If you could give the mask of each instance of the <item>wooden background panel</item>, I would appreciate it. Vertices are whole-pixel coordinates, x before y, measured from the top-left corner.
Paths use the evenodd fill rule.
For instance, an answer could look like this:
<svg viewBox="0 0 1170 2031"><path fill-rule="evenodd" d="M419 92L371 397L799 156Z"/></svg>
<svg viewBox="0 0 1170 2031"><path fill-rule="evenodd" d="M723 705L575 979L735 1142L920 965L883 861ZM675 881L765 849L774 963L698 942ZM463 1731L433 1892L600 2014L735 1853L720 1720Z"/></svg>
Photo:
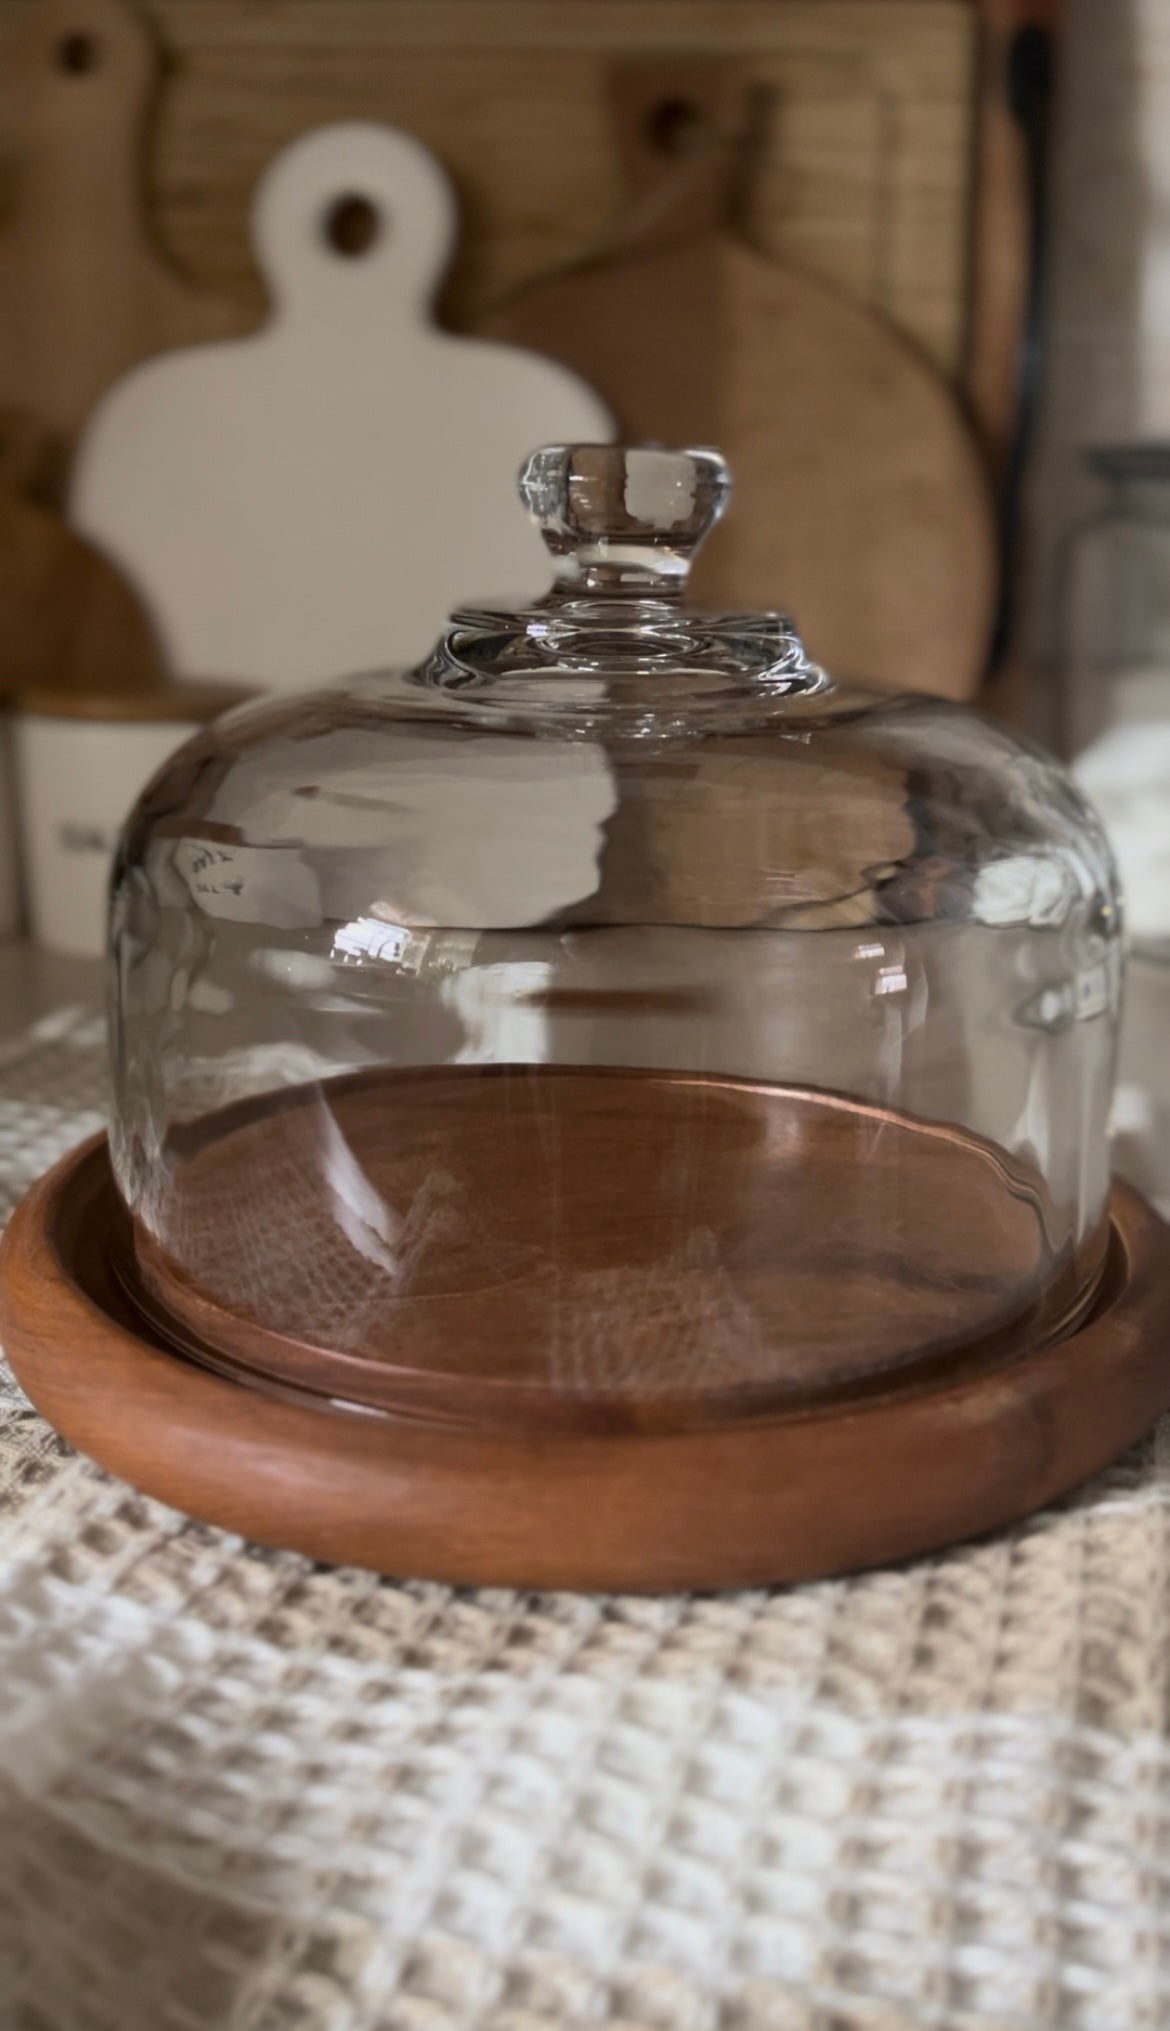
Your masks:
<svg viewBox="0 0 1170 2031"><path fill-rule="evenodd" d="M623 192L606 125L604 78L611 59L685 50L735 52L744 57L764 96L761 144L741 227L762 250L782 255L886 314L948 371L960 366L965 305L975 48L973 11L965 0L152 0L147 7L171 60L158 130L152 197L164 241L194 276L259 312L264 296L252 264L246 221L249 194L271 154L308 127L346 117L384 119L410 129L433 148L457 179L465 231L444 304L453 323L469 322L519 284L601 243L622 215ZM1 29L28 0L0 0Z"/></svg>

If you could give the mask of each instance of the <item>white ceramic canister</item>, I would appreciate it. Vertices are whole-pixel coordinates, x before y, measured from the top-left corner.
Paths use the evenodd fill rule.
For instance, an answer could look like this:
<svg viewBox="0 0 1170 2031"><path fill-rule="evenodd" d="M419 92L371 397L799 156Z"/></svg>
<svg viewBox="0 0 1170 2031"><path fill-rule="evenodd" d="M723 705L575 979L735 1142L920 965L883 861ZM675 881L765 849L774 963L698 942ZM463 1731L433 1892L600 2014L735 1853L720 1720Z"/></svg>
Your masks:
<svg viewBox="0 0 1170 2031"><path fill-rule="evenodd" d="M21 927L21 895L12 721L4 699L0 698L0 938L15 935Z"/></svg>
<svg viewBox="0 0 1170 2031"><path fill-rule="evenodd" d="M100 957L105 950L108 879L120 828L134 801L154 773L191 734L249 694L241 689L221 684L178 682L135 693L106 695L44 684L17 694L13 726L20 837L31 938L53 951L81 957Z"/></svg>

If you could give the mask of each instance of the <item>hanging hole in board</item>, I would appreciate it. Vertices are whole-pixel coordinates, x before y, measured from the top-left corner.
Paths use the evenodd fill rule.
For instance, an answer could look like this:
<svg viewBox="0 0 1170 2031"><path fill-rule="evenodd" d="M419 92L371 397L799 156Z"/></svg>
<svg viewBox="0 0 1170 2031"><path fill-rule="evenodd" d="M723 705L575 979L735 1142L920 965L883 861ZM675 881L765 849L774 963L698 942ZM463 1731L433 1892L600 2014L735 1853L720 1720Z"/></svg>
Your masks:
<svg viewBox="0 0 1170 2031"><path fill-rule="evenodd" d="M100 56L100 44L94 36L84 31L73 31L62 37L57 44L55 53L57 69L74 76L88 75L97 69Z"/></svg>
<svg viewBox="0 0 1170 2031"><path fill-rule="evenodd" d="M323 233L327 244L338 254L349 259L359 259L368 253L383 235L385 220L381 209L368 198L356 193L346 193L334 200L327 209L323 221Z"/></svg>
<svg viewBox="0 0 1170 2031"><path fill-rule="evenodd" d="M669 97L658 102L650 111L646 120L646 133L651 144L660 154L677 158L690 153L697 145L703 132L704 122L702 111L694 101L681 97Z"/></svg>

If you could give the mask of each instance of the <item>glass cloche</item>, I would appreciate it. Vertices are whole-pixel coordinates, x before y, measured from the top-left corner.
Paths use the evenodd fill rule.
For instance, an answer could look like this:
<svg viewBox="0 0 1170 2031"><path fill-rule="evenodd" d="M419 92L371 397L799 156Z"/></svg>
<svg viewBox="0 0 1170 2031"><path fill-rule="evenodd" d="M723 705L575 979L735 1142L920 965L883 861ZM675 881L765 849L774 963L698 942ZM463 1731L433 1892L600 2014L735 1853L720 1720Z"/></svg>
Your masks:
<svg viewBox="0 0 1170 2031"><path fill-rule="evenodd" d="M714 451L581 446L537 451L520 484L557 563L553 591L531 606L469 605L419 667L238 709L186 746L152 783L124 832L113 893L114 1172L133 1224L137 1277L156 1328L197 1358L272 1387L410 1415L598 1419L607 1431L815 1397L971 1353L1040 1344L1072 1329L1092 1306L1106 1257L1107 1129L1119 996L1120 922L1115 874L1098 823L1064 773L1036 749L968 709L837 685L810 660L786 615L701 614L686 605L687 564L729 498L728 472Z"/></svg>

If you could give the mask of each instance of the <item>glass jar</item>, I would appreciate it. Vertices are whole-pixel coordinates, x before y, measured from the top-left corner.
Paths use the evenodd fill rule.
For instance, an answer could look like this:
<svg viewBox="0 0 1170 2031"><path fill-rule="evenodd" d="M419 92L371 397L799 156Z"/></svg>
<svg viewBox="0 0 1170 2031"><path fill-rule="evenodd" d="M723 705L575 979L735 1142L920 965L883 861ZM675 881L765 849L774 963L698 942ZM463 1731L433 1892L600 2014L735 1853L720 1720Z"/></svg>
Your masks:
<svg viewBox="0 0 1170 2031"><path fill-rule="evenodd" d="M1075 775L1100 810L1122 869L1130 934L1140 949L1170 951L1170 445L1153 443L1095 449L1088 462L1106 488L1102 506L1072 531L1066 549L1062 602L1065 635L1062 676L1063 745L1074 760Z"/></svg>
<svg viewBox="0 0 1170 2031"><path fill-rule="evenodd" d="M1101 505L1071 531L1066 548L1063 595L1064 632L1063 678L1064 746L1076 756L1116 725L1170 718L1170 444L1135 444L1089 450L1086 462L1105 487Z"/></svg>
<svg viewBox="0 0 1170 2031"><path fill-rule="evenodd" d="M239 709L187 746L146 792L121 842L113 898L114 1163L155 1325L194 1356L272 1387L407 1413L655 1425L798 1397L1066 1333L1094 1302L1106 1246L1106 1133L1119 997L1119 903L1109 851L1092 813L1061 769L1033 747L971 712L936 700L839 688L809 658L787 616L698 614L685 601L689 559L728 498L727 470L714 452L583 446L534 453L521 486L558 565L553 592L530 607L462 610L420 667Z"/></svg>

